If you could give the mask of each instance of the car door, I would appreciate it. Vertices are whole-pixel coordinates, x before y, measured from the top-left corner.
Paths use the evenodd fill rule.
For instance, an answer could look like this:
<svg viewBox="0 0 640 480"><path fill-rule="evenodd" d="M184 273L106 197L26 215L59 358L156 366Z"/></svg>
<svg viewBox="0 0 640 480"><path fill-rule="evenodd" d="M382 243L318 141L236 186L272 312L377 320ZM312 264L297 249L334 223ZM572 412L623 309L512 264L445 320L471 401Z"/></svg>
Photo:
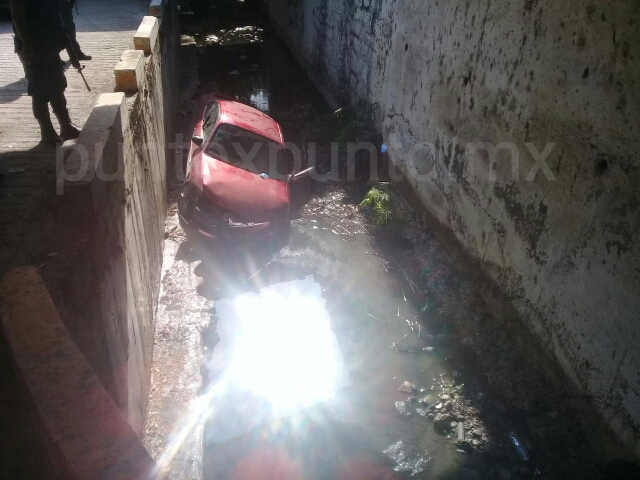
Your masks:
<svg viewBox="0 0 640 480"><path fill-rule="evenodd" d="M193 158L196 152L201 153L201 149L202 145L212 133L219 122L220 110L218 102L212 97L206 97L199 108L194 126L193 134L191 138L189 151L185 168L186 178L189 178L192 170ZM204 140L199 144L193 140L198 137Z"/></svg>

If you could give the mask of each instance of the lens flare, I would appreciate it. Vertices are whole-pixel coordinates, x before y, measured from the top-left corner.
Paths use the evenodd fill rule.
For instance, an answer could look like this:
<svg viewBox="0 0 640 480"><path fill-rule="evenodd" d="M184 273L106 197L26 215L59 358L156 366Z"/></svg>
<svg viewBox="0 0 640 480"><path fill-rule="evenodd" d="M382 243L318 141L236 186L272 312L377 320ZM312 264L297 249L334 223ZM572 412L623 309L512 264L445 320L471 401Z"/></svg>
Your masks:
<svg viewBox="0 0 640 480"><path fill-rule="evenodd" d="M259 292L244 293L233 299L222 299L215 304L218 317L217 332L220 339L208 364L211 388L191 405L171 443L157 462L160 471L167 467L186 439L206 423L205 444L216 444L241 435L260 425L289 417L309 407L332 398L340 388L350 385L343 359L319 285L309 276L304 279L281 283L262 288ZM282 428L290 429L294 425L283 421Z"/></svg>

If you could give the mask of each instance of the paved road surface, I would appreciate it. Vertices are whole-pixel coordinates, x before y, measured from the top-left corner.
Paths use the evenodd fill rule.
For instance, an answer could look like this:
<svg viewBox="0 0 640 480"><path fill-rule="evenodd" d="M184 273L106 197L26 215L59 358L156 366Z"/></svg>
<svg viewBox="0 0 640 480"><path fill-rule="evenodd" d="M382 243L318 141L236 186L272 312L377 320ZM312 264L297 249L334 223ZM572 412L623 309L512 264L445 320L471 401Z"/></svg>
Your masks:
<svg viewBox="0 0 640 480"><path fill-rule="evenodd" d="M54 194L55 164L55 150L37 147L39 140L39 128L31 112L31 100L26 94L27 85L21 63L14 52L11 21L8 12L2 12L0 23L0 171L6 173L0 187L0 275L13 266L38 262L47 248L39 243L40 223ZM70 67L66 73L68 84L66 95L72 120L80 126L84 124L98 95L113 90L113 69L124 49L133 47L132 37L147 10L148 0L115 0L106 2L97 0L79 0L79 14L75 17L79 42L86 53L93 55L93 60L86 62L85 75L92 89L89 93L78 74ZM66 51L61 55L66 59Z"/></svg>

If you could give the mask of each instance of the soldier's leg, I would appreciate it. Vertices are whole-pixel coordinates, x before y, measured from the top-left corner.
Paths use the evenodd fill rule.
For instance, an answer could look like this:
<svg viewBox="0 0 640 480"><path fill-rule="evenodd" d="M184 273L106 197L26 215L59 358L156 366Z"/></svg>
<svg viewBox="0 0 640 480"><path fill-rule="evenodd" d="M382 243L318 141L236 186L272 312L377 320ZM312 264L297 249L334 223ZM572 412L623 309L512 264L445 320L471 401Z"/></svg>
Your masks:
<svg viewBox="0 0 640 480"><path fill-rule="evenodd" d="M75 139L79 137L80 129L72 123L67 107L67 104L64 92L60 91L60 92L51 94L50 101L53 111L57 118L61 128L60 137L64 140Z"/></svg>
<svg viewBox="0 0 640 480"><path fill-rule="evenodd" d="M43 60L48 76L46 84L47 93L47 97L57 118L60 125L60 137L65 140L77 138L79 134L79 130L71 121L67 107L67 102L64 93L67 86L66 78L62 67L60 63L60 56L55 49L47 53L46 60Z"/></svg>
<svg viewBox="0 0 640 480"><path fill-rule="evenodd" d="M73 18L73 7L71 3L67 0L62 0L60 4L61 6L61 12L63 20L73 44L73 48L80 61L81 60L91 60L93 57L82 52L81 48L76 38L76 27Z"/></svg>
<svg viewBox="0 0 640 480"><path fill-rule="evenodd" d="M32 96L32 107L34 116L40 126L41 134L41 143L54 144L60 140L52 124L50 116L46 97L36 96Z"/></svg>
<svg viewBox="0 0 640 480"><path fill-rule="evenodd" d="M32 108L33 114L39 125L41 133L41 143L52 144L60 140L52 124L49 112L48 104L49 98L49 90L48 85L50 84L51 72L49 65L51 61L49 56L45 55L40 51L36 51L30 64L24 64L25 75L28 81L28 93L32 98ZM65 78L58 78L58 83ZM58 70L62 70L58 62Z"/></svg>

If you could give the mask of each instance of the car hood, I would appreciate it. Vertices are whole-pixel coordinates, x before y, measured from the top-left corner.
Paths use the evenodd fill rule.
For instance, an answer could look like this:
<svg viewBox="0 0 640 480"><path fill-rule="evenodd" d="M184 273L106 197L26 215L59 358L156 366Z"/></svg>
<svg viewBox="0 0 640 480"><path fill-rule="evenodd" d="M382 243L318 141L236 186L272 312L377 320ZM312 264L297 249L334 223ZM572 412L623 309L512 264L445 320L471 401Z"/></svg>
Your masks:
<svg viewBox="0 0 640 480"><path fill-rule="evenodd" d="M239 221L254 222L265 222L285 216L288 221L290 199L289 194L289 186L287 182L271 179L265 179L256 174L244 170L203 154L202 159L202 183L203 195L212 202L226 210L239 216Z"/></svg>

